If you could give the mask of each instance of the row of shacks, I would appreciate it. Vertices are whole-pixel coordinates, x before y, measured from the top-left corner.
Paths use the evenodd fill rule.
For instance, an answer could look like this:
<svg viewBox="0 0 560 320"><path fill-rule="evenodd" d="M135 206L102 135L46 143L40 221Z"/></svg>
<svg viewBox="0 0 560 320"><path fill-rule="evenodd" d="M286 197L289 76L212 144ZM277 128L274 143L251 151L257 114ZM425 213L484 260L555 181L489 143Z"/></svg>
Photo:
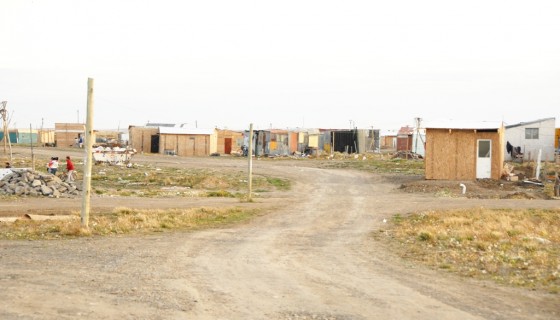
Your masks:
<svg viewBox="0 0 560 320"><path fill-rule="evenodd" d="M249 144L249 131L243 131L212 129L186 128L170 124L148 124L144 126L129 126L127 134L118 130L94 131L94 144L107 145L113 144L126 145L142 153L148 153L187 156L206 156L214 154L225 154L238 153ZM281 156L297 154L317 155L334 152L357 153L371 152L380 149L379 129L355 129L351 130L337 129L302 129L286 130L270 129L270 130L253 130L253 141L254 154L258 156ZM53 146L65 148L78 146L78 142L85 137L85 125L81 123L55 123L55 129L10 129L8 138L12 144L33 144L45 146ZM4 134L0 131L0 142Z"/></svg>
<svg viewBox="0 0 560 320"><path fill-rule="evenodd" d="M132 148L142 153L152 153L183 156L203 156L207 155L241 153L244 147L249 145L250 133L246 131L237 131L231 130L186 128L174 126L162 125L155 126L148 125L146 126L129 126L129 132L130 144ZM286 130L270 129L270 130L253 130L252 144L255 156L284 156L297 154L318 155L325 153L338 152L355 153L379 150L379 130L373 129L369 130L363 129L346 130L336 129L303 129Z"/></svg>
<svg viewBox="0 0 560 320"><path fill-rule="evenodd" d="M458 123L451 122L435 124L424 123L422 128L402 127L395 136L388 135L380 136L379 130L361 129L348 130L332 129L255 130L252 136L255 156L275 156L299 154L318 155L335 152L354 153L375 152L385 148L415 152L425 156L426 179L439 179L454 180L488 178L499 179L501 174L504 161L520 159L524 161L553 161L558 153L560 137L560 129L555 128L555 118L548 118L504 126L502 122ZM97 143L117 140L122 142L125 135L127 145L142 153L149 153L186 156L205 156L219 154L239 153L249 140L249 131L242 131L211 129L190 129L166 124L156 125L151 124L144 126L129 126L128 133L95 131ZM74 146L77 140L85 131L85 126L81 124L56 123L55 130L32 130L10 131L10 141L17 143L47 143L62 147Z"/></svg>
<svg viewBox="0 0 560 320"><path fill-rule="evenodd" d="M9 142L13 144L18 144L29 145L31 144L43 146L70 147L77 147L80 139L85 137L85 124L79 123L55 123L55 128L38 129L22 128L9 129L7 136ZM117 130L94 130L93 134L95 140L94 144L126 144L128 133L124 133ZM4 133L0 131L0 141L4 141Z"/></svg>

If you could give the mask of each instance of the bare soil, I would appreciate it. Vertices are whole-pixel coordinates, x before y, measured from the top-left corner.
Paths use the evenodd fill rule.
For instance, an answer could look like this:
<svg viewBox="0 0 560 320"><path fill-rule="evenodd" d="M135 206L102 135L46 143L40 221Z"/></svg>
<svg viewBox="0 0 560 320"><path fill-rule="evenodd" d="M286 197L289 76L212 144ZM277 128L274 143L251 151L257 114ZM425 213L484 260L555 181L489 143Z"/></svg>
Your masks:
<svg viewBox="0 0 560 320"><path fill-rule="evenodd" d="M254 203L242 203L232 198L172 199L97 197L92 198L93 213L119 206L143 208L174 208L208 206L246 206L263 209L266 214L240 225L193 232L173 232L139 236L101 237L48 241L0 241L0 319L7 319L387 319L558 319L560 315L560 296L465 278L420 266L399 258L389 247L375 240L372 234L394 215L434 209L452 209L478 207L507 208L556 208L559 204L556 200L530 199L503 199L501 189L510 187L489 188L501 196L497 198L472 196L478 188L486 193L488 189L473 182L467 183L467 193L462 195L456 181L444 186L412 176L379 175L350 170L316 168L311 161L262 160L254 162L254 172L292 179L294 185L290 191L261 194ZM4 215L24 213L67 213L80 208L81 199L18 199L0 202L0 213ZM247 167L246 161L227 157L192 158L137 156L134 161L147 161L169 166L221 168L225 170L242 170ZM449 188L444 192L433 191L440 188ZM441 196L448 192L455 196Z"/></svg>

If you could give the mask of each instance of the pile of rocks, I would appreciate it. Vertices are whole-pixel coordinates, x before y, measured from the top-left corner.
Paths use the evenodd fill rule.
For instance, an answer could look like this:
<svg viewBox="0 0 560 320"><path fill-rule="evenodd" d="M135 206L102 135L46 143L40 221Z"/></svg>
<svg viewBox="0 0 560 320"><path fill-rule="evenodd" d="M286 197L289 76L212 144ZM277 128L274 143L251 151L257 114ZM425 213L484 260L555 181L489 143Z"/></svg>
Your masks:
<svg viewBox="0 0 560 320"><path fill-rule="evenodd" d="M0 194L14 195L19 196L38 196L59 197L73 197L80 194L81 189L81 184L76 184L72 182L67 183L56 176L48 173L43 173L31 170L32 169L11 169L12 172L4 176L0 181Z"/></svg>

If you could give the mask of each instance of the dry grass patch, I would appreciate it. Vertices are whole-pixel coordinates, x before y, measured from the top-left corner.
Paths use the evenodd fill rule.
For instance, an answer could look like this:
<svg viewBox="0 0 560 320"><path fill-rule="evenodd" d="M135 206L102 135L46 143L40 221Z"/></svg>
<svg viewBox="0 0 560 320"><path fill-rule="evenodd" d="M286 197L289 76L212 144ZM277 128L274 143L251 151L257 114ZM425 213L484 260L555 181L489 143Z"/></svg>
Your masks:
<svg viewBox="0 0 560 320"><path fill-rule="evenodd" d="M321 161L321 167L330 169L334 168L351 169L363 170L364 171L376 173L395 173L407 175L419 175L424 174L424 160L398 159L400 158L392 159L388 156L381 157L381 155L378 156L362 156L338 159L336 158L326 161Z"/></svg>
<svg viewBox="0 0 560 320"><path fill-rule="evenodd" d="M92 186L96 195L155 197L189 197L220 196L231 197L238 193L243 192L248 188L247 175L244 171L232 171L222 172L218 170L202 169L186 169L137 165L132 167L118 166L98 165L93 167ZM253 186L264 191L281 190L283 191L289 189L289 181L280 179L255 175L253 179ZM279 186L277 181L284 181L283 185Z"/></svg>
<svg viewBox="0 0 560 320"><path fill-rule="evenodd" d="M404 257L420 261L429 265L453 271L466 276L492 279L498 282L525 287L548 290L549 292L560 293L560 210L502 210L474 209L445 212L434 211L411 215L407 217L395 216L391 228L381 231L390 238L399 241L398 250Z"/></svg>
<svg viewBox="0 0 560 320"><path fill-rule="evenodd" d="M13 223L0 223L0 239L53 239L86 236L140 233L161 232L169 230L188 230L213 227L244 221L258 214L258 210L237 208L201 208L187 209L153 210L122 208L115 208L112 213L97 214L90 217L89 230L81 229L78 213L73 219L65 220L45 220L41 221L27 220L18 220Z"/></svg>

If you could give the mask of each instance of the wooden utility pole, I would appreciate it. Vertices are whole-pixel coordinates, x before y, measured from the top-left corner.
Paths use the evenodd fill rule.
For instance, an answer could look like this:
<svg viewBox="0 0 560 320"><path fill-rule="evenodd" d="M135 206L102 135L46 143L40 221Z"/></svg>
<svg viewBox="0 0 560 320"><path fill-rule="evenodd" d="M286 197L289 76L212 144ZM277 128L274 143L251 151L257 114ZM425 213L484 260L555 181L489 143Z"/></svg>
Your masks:
<svg viewBox="0 0 560 320"><path fill-rule="evenodd" d="M3 128L4 154L6 155L6 159L9 159L10 162L12 162L12 157L11 144L9 134L8 123L9 125L8 117L8 113L6 108L7 102L8 101L2 101L0 104L0 115L2 118L3 124ZM8 158L6 149L8 144L10 149L10 153L9 158Z"/></svg>
<svg viewBox="0 0 560 320"><path fill-rule="evenodd" d="M2 116L3 126L3 132L4 150L4 154L8 153L7 152L6 147L7 149L7 140L9 136L8 134L7 125L7 112L6 107L7 101L2 101L0 105L1 105L0 110L0 115Z"/></svg>
<svg viewBox="0 0 560 320"><path fill-rule="evenodd" d="M92 162L93 158L92 154L93 136L93 118L94 96L94 78L88 78L87 101L87 114L85 138L85 147L84 149L86 154L84 164L83 187L83 194L81 216L81 227L88 230L90 208L91 190L91 182Z"/></svg>
<svg viewBox="0 0 560 320"><path fill-rule="evenodd" d="M249 135L248 158L248 169L249 173L248 182L248 201L252 200L252 164L253 144L253 125L252 123L250 124Z"/></svg>
<svg viewBox="0 0 560 320"><path fill-rule="evenodd" d="M32 170L35 171L35 162L33 146L32 135L32 126L30 123L30 140L31 156Z"/></svg>

